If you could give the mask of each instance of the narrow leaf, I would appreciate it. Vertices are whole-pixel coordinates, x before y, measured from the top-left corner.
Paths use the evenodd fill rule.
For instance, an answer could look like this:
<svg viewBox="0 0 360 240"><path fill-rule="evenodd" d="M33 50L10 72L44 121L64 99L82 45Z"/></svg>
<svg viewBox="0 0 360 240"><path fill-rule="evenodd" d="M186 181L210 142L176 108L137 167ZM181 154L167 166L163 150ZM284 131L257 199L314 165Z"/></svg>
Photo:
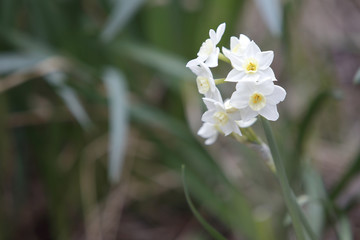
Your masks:
<svg viewBox="0 0 360 240"><path fill-rule="evenodd" d="M283 19L282 12L282 8L281 1L279 0L256 0L257 7L258 7L265 23L268 27L271 33L276 36L280 36L282 32L282 24Z"/></svg>
<svg viewBox="0 0 360 240"><path fill-rule="evenodd" d="M56 88L56 90L59 95L63 100L71 113L72 113L75 118L79 123L85 130L89 130L93 125L87 113L81 103L75 91L71 88L65 84L66 75L63 73L57 72L55 73L49 74L45 76L45 78L50 85Z"/></svg>
<svg viewBox="0 0 360 240"><path fill-rule="evenodd" d="M125 82L125 78L122 73L110 67L104 70L103 78L107 91L109 99L110 123L109 121L110 129L109 160L108 168L109 174L109 178L112 183L117 183L120 179L121 171L124 157L127 137L128 119L128 103L126 95L127 93L127 88Z"/></svg>
<svg viewBox="0 0 360 240"><path fill-rule="evenodd" d="M218 240L226 240L226 238L208 223L201 215L196 209L191 200L186 183L185 176L185 167L186 166L182 165L182 178L184 187L184 191L187 202L190 208L197 219L202 225L210 234L213 237Z"/></svg>
<svg viewBox="0 0 360 240"><path fill-rule="evenodd" d="M130 19L132 17L145 1L146 0L116 0L118 1L114 1L115 6L105 26L101 36L103 40L103 41L108 42L112 40L122 29Z"/></svg>
<svg viewBox="0 0 360 240"><path fill-rule="evenodd" d="M354 78L353 82L354 80L354 84L360 84L360 67L355 74Z"/></svg>
<svg viewBox="0 0 360 240"><path fill-rule="evenodd" d="M42 60L46 58L46 56L45 55L35 54L12 53L0 53L0 74L6 74L13 71L20 70L30 67L34 65Z"/></svg>

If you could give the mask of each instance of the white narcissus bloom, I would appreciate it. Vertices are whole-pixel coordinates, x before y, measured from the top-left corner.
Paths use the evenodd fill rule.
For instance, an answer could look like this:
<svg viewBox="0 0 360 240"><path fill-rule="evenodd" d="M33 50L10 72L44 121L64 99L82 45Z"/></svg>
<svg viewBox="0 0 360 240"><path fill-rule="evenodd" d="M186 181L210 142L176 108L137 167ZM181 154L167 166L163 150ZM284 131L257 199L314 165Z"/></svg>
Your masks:
<svg viewBox="0 0 360 240"><path fill-rule="evenodd" d="M217 97L216 94L219 94L214 79L211 70L204 63L200 62L199 61L199 65L197 65L189 67L192 72L196 75L197 75L196 81L199 93L204 94L206 98L211 98L218 99L218 95Z"/></svg>
<svg viewBox="0 0 360 240"><path fill-rule="evenodd" d="M275 85L271 79L265 79L261 82L243 81L238 83L239 87L237 89L232 95L230 101L231 105L239 109L241 114L242 120L247 121L255 117L260 114L267 119L273 121L277 120L279 116L276 105L280 102L283 101L286 95L286 91L279 86Z"/></svg>
<svg viewBox="0 0 360 240"><path fill-rule="evenodd" d="M205 144L208 145L213 144L216 140L218 136L219 133L215 125L210 123L205 122L202 126L197 133L200 136L204 138L206 138Z"/></svg>
<svg viewBox="0 0 360 240"><path fill-rule="evenodd" d="M241 56L242 55L249 44L250 43L250 39L245 35L244 34L240 34L239 38L232 36L230 40L230 50L223 47L222 50L222 51L227 58L231 59L233 55L237 56Z"/></svg>
<svg viewBox="0 0 360 240"><path fill-rule="evenodd" d="M220 41L225 30L225 23L223 23L218 26L216 33L212 28L209 32L209 34L210 38L203 42L198 53L197 54L198 57L188 62L186 66L189 67L193 66L198 64L199 61L204 63L209 67L214 67L218 66L218 56L220 52L220 49L216 46Z"/></svg>
<svg viewBox="0 0 360 240"><path fill-rule="evenodd" d="M202 121L213 124L215 127L217 129L223 133L226 136L233 132L237 134L242 135L241 134L240 130L235 121L240 120L241 120L241 117L239 111L227 111L227 110L224 104L220 98L220 101L215 100L213 99L205 98L203 99L208 109L203 115L202 117Z"/></svg>
<svg viewBox="0 0 360 240"><path fill-rule="evenodd" d="M234 69L229 72L225 81L234 82L247 81L258 81L265 78L271 78L272 80L276 80L273 70L269 67L272 62L274 56L273 51L266 51L262 52L255 42L251 41L246 48L241 56L236 56L232 55L230 60Z"/></svg>

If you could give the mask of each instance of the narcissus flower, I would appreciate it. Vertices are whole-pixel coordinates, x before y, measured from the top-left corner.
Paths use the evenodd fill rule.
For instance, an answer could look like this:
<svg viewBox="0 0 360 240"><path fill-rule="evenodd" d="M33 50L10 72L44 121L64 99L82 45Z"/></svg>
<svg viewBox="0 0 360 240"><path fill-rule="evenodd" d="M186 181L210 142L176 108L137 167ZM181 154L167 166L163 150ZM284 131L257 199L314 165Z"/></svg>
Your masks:
<svg viewBox="0 0 360 240"><path fill-rule="evenodd" d="M202 121L213 124L215 127L217 129L223 133L226 136L233 132L237 134L242 135L241 134L240 130L235 121L240 120L241 120L241 116L239 112L240 111L228 111L222 101L217 101L213 99L205 98L203 99L208 109L203 115L202 117Z"/></svg>
<svg viewBox="0 0 360 240"><path fill-rule="evenodd" d="M236 91L232 94L230 101L231 105L239 109L241 114L242 120L246 121L251 119L255 117L260 114L267 119L273 121L277 120L279 116L276 105L280 102L283 101L286 95L286 91L279 86L275 85L271 79L268 79L261 82L244 81L238 83L238 87Z"/></svg>
<svg viewBox="0 0 360 240"><path fill-rule="evenodd" d="M204 63L200 62L199 61L199 65L191 66L190 69L193 73L197 76L196 81L199 93L205 95L205 97L218 99L218 96L214 96L218 93L212 73L209 68Z"/></svg>
<svg viewBox="0 0 360 240"><path fill-rule="evenodd" d="M262 52L255 42L251 41L246 48L241 56L237 56L231 55L230 60L234 69L229 72L225 81L233 82L248 81L258 81L265 78L271 78L272 80L276 80L273 70L269 67L272 62L274 56L273 51L266 51Z"/></svg>
<svg viewBox="0 0 360 240"><path fill-rule="evenodd" d="M216 46L220 41L225 30L225 23L223 23L218 26L216 33L212 28L209 32L209 34L210 38L203 42L198 53L197 54L197 58L192 60L187 63L186 67L190 67L196 65L198 65L198 61L203 62L209 67L214 67L218 66L218 56L220 52L220 49Z"/></svg>
<svg viewBox="0 0 360 240"><path fill-rule="evenodd" d="M230 40L230 50L226 48L224 48L223 46L222 51L227 58L231 59L233 55L234 56L240 56L242 55L249 44L250 43L250 39L245 35L244 34L240 34L239 38L232 36Z"/></svg>

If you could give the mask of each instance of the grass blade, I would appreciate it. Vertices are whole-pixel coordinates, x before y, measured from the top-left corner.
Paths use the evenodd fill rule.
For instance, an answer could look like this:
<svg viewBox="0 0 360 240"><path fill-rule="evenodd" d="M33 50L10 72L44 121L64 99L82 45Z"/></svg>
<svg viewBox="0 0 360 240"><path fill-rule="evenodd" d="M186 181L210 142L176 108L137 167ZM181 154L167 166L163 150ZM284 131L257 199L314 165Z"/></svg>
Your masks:
<svg viewBox="0 0 360 240"><path fill-rule="evenodd" d="M281 1L279 0L256 0L257 7L258 7L260 11L265 23L268 27L271 33L276 36L280 36L282 32L282 24L283 19L282 12L282 8Z"/></svg>
<svg viewBox="0 0 360 240"><path fill-rule="evenodd" d="M25 68L32 66L46 58L47 56L42 55L38 54L30 54L10 53L1 53L0 56L0 74L6 74L13 71Z"/></svg>
<svg viewBox="0 0 360 240"><path fill-rule="evenodd" d="M109 18L106 24L102 33L101 37L103 41L108 42L110 41L119 33L129 20L132 17L145 1L146 0L131 0L133 1L125 0L118 0L113 2L115 3L114 9Z"/></svg>
<svg viewBox="0 0 360 240"><path fill-rule="evenodd" d="M109 162L108 166L109 178L112 183L119 182L125 153L125 149L127 136L128 120L128 113L127 109L128 103L126 95L127 94L125 82L125 78L122 73L110 67L104 70L103 79L108 93L109 101L110 121L109 126L110 137L109 154Z"/></svg>
<svg viewBox="0 0 360 240"><path fill-rule="evenodd" d="M187 187L185 179L185 167L186 166L182 165L182 178L184 187L184 191L187 202L191 210L197 219L202 225L210 234L214 239L219 240L226 240L226 238L208 223L201 215L196 209L191 200L190 197Z"/></svg>
<svg viewBox="0 0 360 240"><path fill-rule="evenodd" d="M56 90L59 95L63 100L71 113L72 113L75 118L83 128L84 129L88 131L93 127L93 124L86 111L82 105L75 91L64 83L65 81L66 75L62 73L58 72L50 74L49 74L45 76L46 81L52 86L56 88Z"/></svg>

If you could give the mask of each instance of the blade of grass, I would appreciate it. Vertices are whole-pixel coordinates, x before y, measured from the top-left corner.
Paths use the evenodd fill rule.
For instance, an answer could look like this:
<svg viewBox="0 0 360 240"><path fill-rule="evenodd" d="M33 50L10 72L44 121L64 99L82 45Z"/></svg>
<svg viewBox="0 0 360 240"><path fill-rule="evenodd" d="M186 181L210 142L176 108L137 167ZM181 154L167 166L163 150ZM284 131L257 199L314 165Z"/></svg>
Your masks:
<svg viewBox="0 0 360 240"><path fill-rule="evenodd" d="M109 101L110 121L109 126L110 137L109 154L109 162L108 166L109 178L112 183L117 183L120 179L121 171L124 159L128 128L128 107L127 94L125 82L125 76L120 72L111 67L109 67L104 70L103 79L108 93Z"/></svg>
<svg viewBox="0 0 360 240"><path fill-rule="evenodd" d="M282 13L282 5L280 0L256 0L257 7L258 7L261 13L260 15L261 15L265 23L268 27L271 33L276 36L280 36L282 33L282 22L283 18Z"/></svg>
<svg viewBox="0 0 360 240"><path fill-rule="evenodd" d="M93 126L93 124L75 91L71 88L65 84L66 75L59 72L55 72L45 76L46 81L52 86L55 87L58 94L63 100L69 110L85 131L89 131Z"/></svg>
<svg viewBox="0 0 360 240"><path fill-rule="evenodd" d="M360 170L360 152L358 152L357 155L354 160L345 172L337 183L330 191L330 196L332 200L336 199L339 195L347 186L355 176L359 174Z"/></svg>
<svg viewBox="0 0 360 240"><path fill-rule="evenodd" d="M101 37L103 41L108 42L109 42L119 33L129 20L132 17L145 1L146 0L134 0L130 1L126 0L116 0L118 1L113 1L115 4L114 9L110 15L108 20L104 27L104 29L102 32Z"/></svg>
<svg viewBox="0 0 360 240"><path fill-rule="evenodd" d="M190 208L194 215L201 224L209 233L214 239L221 240L226 240L226 238L208 223L201 215L196 209L192 202L188 191L186 182L185 177L185 167L186 166L182 165L182 177L184 189L185 196L188 204Z"/></svg>
<svg viewBox="0 0 360 240"><path fill-rule="evenodd" d="M267 120L262 117L260 117L263 128L271 151L276 169L276 174L278 178L284 197L285 202L290 214L296 235L298 240L305 240L304 231L303 226L305 228L311 240L316 240L317 238L310 227L297 202L293 192L292 192L286 173L284 165L280 157L280 154L274 137L269 123Z"/></svg>

